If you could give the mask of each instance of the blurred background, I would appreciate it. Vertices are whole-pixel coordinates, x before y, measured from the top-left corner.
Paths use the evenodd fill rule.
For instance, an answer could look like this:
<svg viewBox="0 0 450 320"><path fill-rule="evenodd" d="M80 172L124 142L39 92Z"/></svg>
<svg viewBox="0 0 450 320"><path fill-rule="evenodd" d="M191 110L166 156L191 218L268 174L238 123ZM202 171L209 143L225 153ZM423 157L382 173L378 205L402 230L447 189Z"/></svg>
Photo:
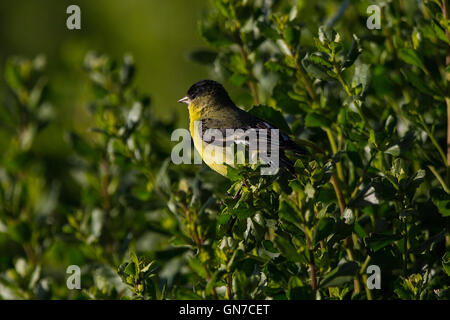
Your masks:
<svg viewBox="0 0 450 320"><path fill-rule="evenodd" d="M204 46L198 32L198 21L207 8L208 2L203 0L173 0L169 1L113 0L84 1L20 0L20 1L0 1L0 58L1 90L5 89L3 72L6 56L19 55L32 58L38 54L44 54L47 58L47 73L55 102L58 122L63 127L84 128L88 120L86 109L89 91L86 86L87 78L86 73L82 70L83 60L87 52L93 50L99 53L107 53L111 58L120 60L124 53L132 54L138 67L135 83L139 91L150 95L152 99L152 107L156 115L164 119L169 119L176 114L181 117L179 123L187 125L187 110L175 102L183 96L191 84L207 76L206 68L188 60L189 53ZM68 30L66 26L67 7L72 4L77 4L81 9L81 30ZM64 150L55 127L49 127L44 134L44 143L55 152Z"/></svg>
<svg viewBox="0 0 450 320"><path fill-rule="evenodd" d="M81 190L72 175L73 163L68 157L73 151L73 146L68 138L68 132L76 132L91 141L95 134L89 131L94 125L95 119L87 108L95 99L89 74L83 67L87 53L93 51L104 54L121 64L125 54L132 54L137 70L132 84L141 93L151 97L151 117L158 119L157 127L167 131L163 124L175 122L178 127L188 128L188 113L186 107L176 102L185 95L191 84L208 76L206 67L192 62L189 57L192 52L205 47L198 31L198 23L208 8L208 0L173 0L169 1L145 0L108 0L88 1L22 0L17 1L0 1L0 190L23 190L25 195L24 206L28 207L9 221L0 218L0 300L6 298L49 298L50 294L45 280L37 281L37 287L31 286L33 294L27 292L24 278L30 279L31 274L39 274L40 266L45 274L57 279L58 286L53 289L56 296L67 296L64 279L65 266L76 263L85 266L89 259L97 261L96 254L92 256L70 238L64 236L65 215L75 212L73 207L84 203L83 208L91 212L90 206L85 203ZM11 138L20 127L6 116L8 108L18 108L12 92L5 82L8 61L17 56L32 59L40 55L46 57L45 77L48 83L44 98L52 104L52 121L43 127L36 136L30 149L23 152L15 150L15 143ZM40 259L38 263L19 245L5 233L5 224L12 223L31 237ZM81 8L81 30L70 30L66 27L67 7L75 3ZM45 214L44 227L40 216L31 214L35 205L34 198L39 212L52 212L59 200L58 213L53 220ZM27 171L32 178L26 181L9 177L22 170ZM140 228L149 229L142 221L132 229L141 234ZM162 241L159 235L155 240L144 243L159 245ZM123 219L131 223L135 219L122 214ZM128 227L121 220L117 223L126 231ZM126 235L122 233L117 236L128 241ZM48 232L48 226L53 230L51 236ZM92 195L92 190L87 190L85 194ZM20 180L17 184L15 189L11 185ZM64 290L58 293L60 284ZM161 139L168 146L166 138Z"/></svg>

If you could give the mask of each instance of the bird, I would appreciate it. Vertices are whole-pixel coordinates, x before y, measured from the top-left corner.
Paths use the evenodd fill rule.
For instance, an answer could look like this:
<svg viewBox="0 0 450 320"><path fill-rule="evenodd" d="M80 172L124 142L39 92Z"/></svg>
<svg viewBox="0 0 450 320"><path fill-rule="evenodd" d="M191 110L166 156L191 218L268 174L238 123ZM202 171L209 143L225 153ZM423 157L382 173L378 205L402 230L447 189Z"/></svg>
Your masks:
<svg viewBox="0 0 450 320"><path fill-rule="evenodd" d="M221 83L211 80L203 80L193 84L188 90L186 95L177 102L187 104L190 118L189 129L195 148L201 156L204 162L212 169L223 176L227 176L228 166L235 167L234 148L233 143L237 145L243 145L253 150L253 156L258 155L262 163L270 164L271 158L269 152L262 157L261 145L266 144L267 151L274 152L268 145L275 146L279 166L295 175L294 165L285 154L287 150L298 156L303 156L307 154L306 150L297 144L284 132L269 122L261 119L237 107ZM257 144L251 145L250 132L260 132L266 130L266 135L257 134ZM269 174L276 174L278 171ZM231 154L230 158L226 157Z"/></svg>

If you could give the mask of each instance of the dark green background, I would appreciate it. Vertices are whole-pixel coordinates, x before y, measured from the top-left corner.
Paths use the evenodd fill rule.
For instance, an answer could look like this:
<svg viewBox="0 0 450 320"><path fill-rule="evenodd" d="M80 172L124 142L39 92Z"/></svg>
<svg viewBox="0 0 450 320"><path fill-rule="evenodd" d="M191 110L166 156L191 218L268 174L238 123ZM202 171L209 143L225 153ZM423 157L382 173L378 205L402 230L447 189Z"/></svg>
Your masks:
<svg viewBox="0 0 450 320"><path fill-rule="evenodd" d="M188 58L190 52L205 46L198 34L198 23L209 3L204 0L173 0L167 1L147 0L99 0L93 1L19 0L19 1L0 1L0 57L2 90L4 87L3 68L6 57L13 55L32 57L38 54L46 54L48 64L47 72L54 97L58 103L56 107L58 121L63 121L65 127L86 127L88 119L86 112L87 96L89 92L86 88L87 77L82 68L83 60L87 51L94 50L120 60L124 53L130 53L134 56L137 67L136 84L140 91L151 95L156 116L167 119L175 113L180 113L180 124L187 122L187 111L175 102L182 96L193 82L207 77L206 69L200 65L192 63ZM78 4L81 9L81 30L68 30L66 26L67 13L66 8L72 4ZM47 137L55 136L47 132ZM56 128L49 127L50 132Z"/></svg>

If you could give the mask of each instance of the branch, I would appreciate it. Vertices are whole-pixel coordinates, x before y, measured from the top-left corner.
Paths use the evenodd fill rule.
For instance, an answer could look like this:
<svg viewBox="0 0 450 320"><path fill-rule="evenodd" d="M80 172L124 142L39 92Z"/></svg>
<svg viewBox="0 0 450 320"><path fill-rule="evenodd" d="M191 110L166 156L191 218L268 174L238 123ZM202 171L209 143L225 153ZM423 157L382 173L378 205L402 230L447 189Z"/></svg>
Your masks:
<svg viewBox="0 0 450 320"><path fill-rule="evenodd" d="M257 87L255 82L251 79L253 79L253 73L251 69L250 63L248 59L248 54L244 46L240 32L239 23L235 22L236 26L235 27L236 41L238 45L240 53L250 78L248 82L248 85L251 91L255 105L259 105L260 104L259 100Z"/></svg>

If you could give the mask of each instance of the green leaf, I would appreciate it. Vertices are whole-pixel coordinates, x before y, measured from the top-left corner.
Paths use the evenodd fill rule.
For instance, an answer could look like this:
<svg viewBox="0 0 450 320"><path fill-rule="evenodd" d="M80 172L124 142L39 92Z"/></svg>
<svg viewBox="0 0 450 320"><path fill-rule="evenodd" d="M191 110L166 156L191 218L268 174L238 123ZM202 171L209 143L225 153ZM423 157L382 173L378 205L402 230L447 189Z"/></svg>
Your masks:
<svg viewBox="0 0 450 320"><path fill-rule="evenodd" d="M294 247L287 238L284 237L278 234L275 238L275 242L276 246L285 257L290 260L294 262L304 262L304 260Z"/></svg>
<svg viewBox="0 0 450 320"><path fill-rule="evenodd" d="M226 224L231 218L233 216L230 214L221 214L218 219L217 222L218 225Z"/></svg>
<svg viewBox="0 0 450 320"><path fill-rule="evenodd" d="M424 64L419 56L416 51L410 48L401 48L398 52L398 57L406 63L423 69L424 68Z"/></svg>
<svg viewBox="0 0 450 320"><path fill-rule="evenodd" d="M433 96L440 95L432 88L431 88L424 78L419 76L413 72L406 69L402 69L401 71L404 76L405 79L409 82L422 93L428 95Z"/></svg>
<svg viewBox="0 0 450 320"><path fill-rule="evenodd" d="M272 26L264 21L258 21L257 24L257 26L264 37L265 37L272 40L276 40L280 39L281 36L280 35Z"/></svg>
<svg viewBox="0 0 450 320"><path fill-rule="evenodd" d="M135 72L135 65L133 57L130 55L125 55L123 61L122 69L120 71L120 82L123 87L124 87L128 86L131 82L134 76Z"/></svg>
<svg viewBox="0 0 450 320"><path fill-rule="evenodd" d="M385 247L390 245L401 238L401 236L399 235L393 235L377 234L373 234L367 239L366 240L367 245L375 252Z"/></svg>
<svg viewBox="0 0 450 320"><path fill-rule="evenodd" d="M252 108L249 112L253 115L265 121L283 131L287 134L291 133L289 126L286 121L281 112L273 108L264 105L260 105Z"/></svg>
<svg viewBox="0 0 450 320"><path fill-rule="evenodd" d="M309 286L297 286L299 287L294 287L289 290L288 292L288 296L289 300L313 300L314 298L314 292L313 292L311 287Z"/></svg>
<svg viewBox="0 0 450 320"><path fill-rule="evenodd" d="M300 222L304 219L302 215L295 209L295 205L290 203L287 199L286 200L282 200L280 203L279 210L278 209L280 218L285 220L299 227L300 227Z"/></svg>
<svg viewBox="0 0 450 320"><path fill-rule="evenodd" d="M307 54L302 61L302 64L308 73L315 78L326 81L330 81L334 78L330 76L329 72L332 72L320 64L317 64L312 61L309 54Z"/></svg>
<svg viewBox="0 0 450 320"><path fill-rule="evenodd" d="M372 182L372 184L375 190L375 192L377 199L382 200L392 200L396 199L397 190L395 188L386 178L380 178L376 177Z"/></svg>
<svg viewBox="0 0 450 320"><path fill-rule="evenodd" d="M331 218L323 218L318 221L318 222L314 229L313 234L313 243L317 243L331 235L333 232L335 223L333 219Z"/></svg>
<svg viewBox="0 0 450 320"><path fill-rule="evenodd" d="M355 88L359 86L361 86L361 91L358 95L363 95L367 89L368 88L371 76L370 69L370 65L362 63L357 63L355 67L355 71L352 80L352 84L353 88Z"/></svg>
<svg viewBox="0 0 450 320"><path fill-rule="evenodd" d="M410 149L413 145L415 140L415 136L414 132L410 132L400 139L400 141L390 147L386 150L385 149L385 153L392 155L395 157L397 157L405 152Z"/></svg>
<svg viewBox="0 0 450 320"><path fill-rule="evenodd" d="M16 223L12 223L12 224L8 226L8 232L12 239L22 244L27 243L31 238L31 233L32 231L28 223L24 222L18 222Z"/></svg>
<svg viewBox="0 0 450 320"><path fill-rule="evenodd" d="M151 267L155 264L155 261L153 261L149 262L146 266L143 267L145 268L142 268L141 272L144 273L149 271Z"/></svg>
<svg viewBox="0 0 450 320"><path fill-rule="evenodd" d="M227 166L227 176L230 180L234 182L237 181L242 181L243 177L244 178L241 174L239 169L229 166Z"/></svg>
<svg viewBox="0 0 450 320"><path fill-rule="evenodd" d="M264 249L272 253L278 253L278 251L275 247L273 243L274 242L272 242L268 240L264 240L262 244L263 244Z"/></svg>
<svg viewBox="0 0 450 320"><path fill-rule="evenodd" d="M358 221L355 221L354 226L354 232L362 239L366 238L367 236L367 234L364 229L359 223Z"/></svg>
<svg viewBox="0 0 450 320"><path fill-rule="evenodd" d="M320 66L326 70L327 70L327 73L331 71L333 67L332 63L329 61L330 59L329 55L325 54L327 53L318 52L314 52L309 55L309 57L310 61L314 64Z"/></svg>
<svg viewBox="0 0 450 320"><path fill-rule="evenodd" d="M128 263L123 271L126 274L131 276L135 276L136 272L136 268L134 263Z"/></svg>
<svg viewBox="0 0 450 320"><path fill-rule="evenodd" d="M289 46L294 47L299 43L300 39L300 31L298 28L292 27L287 27L284 31L284 38L285 40Z"/></svg>
<svg viewBox="0 0 450 320"><path fill-rule="evenodd" d="M206 278L206 273L204 268L201 262L198 258L194 257L189 260L189 264L192 270L197 273L200 277L205 278Z"/></svg>
<svg viewBox="0 0 450 320"><path fill-rule="evenodd" d="M350 50L349 50L342 66L341 72L342 71L351 67L362 52L362 50L360 46L360 39L355 35L353 35L353 39Z"/></svg>
<svg viewBox="0 0 450 320"><path fill-rule="evenodd" d="M331 43L337 43L341 42L341 38L339 34L333 29L326 26L320 26L318 32L320 42L325 45L329 45Z"/></svg>
<svg viewBox="0 0 450 320"><path fill-rule="evenodd" d="M427 241L419 243L418 245L410 249L409 252L412 254L423 254L425 251L430 250L434 247L434 245L440 242L444 242L445 240L445 230L444 230L439 233L435 235L430 237Z"/></svg>
<svg viewBox="0 0 450 320"><path fill-rule="evenodd" d="M85 158L97 159L97 155L95 149L81 136L74 132L70 132L67 136L68 139L72 147L75 151L77 153L81 156Z"/></svg>
<svg viewBox="0 0 450 320"><path fill-rule="evenodd" d="M444 270L447 274L449 277L450 275L450 251L447 251L442 259L442 263Z"/></svg>
<svg viewBox="0 0 450 320"><path fill-rule="evenodd" d="M450 217L450 196L442 190L437 190L439 191L434 191L432 196L432 200L434 204L437 208L440 214L444 217Z"/></svg>
<svg viewBox="0 0 450 320"><path fill-rule="evenodd" d="M345 262L334 269L327 274L325 276L320 282L320 287L323 288L334 287L338 287L352 280L358 272L359 268L358 264L355 262Z"/></svg>
<svg viewBox="0 0 450 320"><path fill-rule="evenodd" d="M245 219L254 215L255 213L255 209L250 207L241 206L237 208L228 208L228 212L234 216L235 216L241 219Z"/></svg>
<svg viewBox="0 0 450 320"><path fill-rule="evenodd" d="M442 28L441 27L437 21L433 19L431 22L431 27L436 37L442 41L446 42L449 46L450 44L450 40L447 36L444 29Z"/></svg>
<svg viewBox="0 0 450 320"><path fill-rule="evenodd" d="M217 52L209 50L204 49L200 49L194 51L189 54L189 58L190 60L203 65L209 65L213 64L217 57L218 56Z"/></svg>
<svg viewBox="0 0 450 320"><path fill-rule="evenodd" d="M200 33L203 38L211 45L217 48L228 46L233 44L233 40L232 36L225 32L220 26L218 22L208 22L200 24Z"/></svg>
<svg viewBox="0 0 450 320"><path fill-rule="evenodd" d="M290 85L282 83L278 83L273 90L272 95L276 102L276 106L282 110L283 111L292 114L297 114L302 111L301 110L299 106L299 102L292 99L289 95L290 90L292 90Z"/></svg>
<svg viewBox="0 0 450 320"><path fill-rule="evenodd" d="M299 181L295 180L289 182L289 187L291 187L294 192L301 192L303 191L303 187ZM298 168L297 166L294 167Z"/></svg>
<svg viewBox="0 0 450 320"><path fill-rule="evenodd" d="M314 112L312 112L307 115L305 119L305 126L310 127L320 127L325 128L329 127L330 123L330 122L326 117Z"/></svg>
<svg viewBox="0 0 450 320"><path fill-rule="evenodd" d="M139 260L135 252L134 251L130 251L130 260L137 266L139 266Z"/></svg>

